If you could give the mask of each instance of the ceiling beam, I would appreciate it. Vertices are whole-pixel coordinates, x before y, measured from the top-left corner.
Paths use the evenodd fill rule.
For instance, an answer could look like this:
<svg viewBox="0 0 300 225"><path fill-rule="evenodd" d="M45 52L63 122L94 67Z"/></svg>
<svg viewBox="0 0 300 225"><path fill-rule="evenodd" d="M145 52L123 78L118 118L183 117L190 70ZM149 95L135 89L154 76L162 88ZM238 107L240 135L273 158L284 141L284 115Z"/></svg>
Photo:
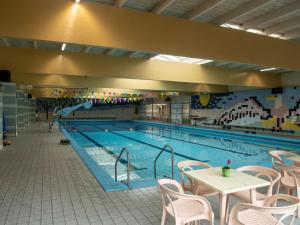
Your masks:
<svg viewBox="0 0 300 225"><path fill-rule="evenodd" d="M158 60L149 60L126 57L119 57L104 55L99 55L79 53L74 53L27 48L4 47L0 47L0 69L8 69L15 73L38 74L52 74L91 77L116 78L151 80L196 83L223 85L230 85L266 87L280 86L280 77L274 75L270 73L263 73L241 70L235 70L192 64L162 61Z"/></svg>
<svg viewBox="0 0 300 225"><path fill-rule="evenodd" d="M220 25L230 21L244 15L249 13L256 9L257 9L273 1L274 0L258 0L254 1L250 1L235 8L222 15L211 21L212 23Z"/></svg>
<svg viewBox="0 0 300 225"><path fill-rule="evenodd" d="M9 48L10 44L7 38L1 38L1 39L5 45L6 46L8 46Z"/></svg>
<svg viewBox="0 0 300 225"><path fill-rule="evenodd" d="M126 3L128 0L115 0L113 4L114 6L119 7L123 7Z"/></svg>
<svg viewBox="0 0 300 225"><path fill-rule="evenodd" d="M244 26L246 29L249 28L257 28L257 26L261 26L272 21L281 17L286 16L300 10L300 1L297 0L295 1L277 9L278 10L273 10L267 13L262 14L262 15L249 20L245 22Z"/></svg>
<svg viewBox="0 0 300 225"><path fill-rule="evenodd" d="M288 32L285 33L284 36L285 37L288 39L292 39L299 38L300 36L300 28L297 29L293 30L292 30Z"/></svg>
<svg viewBox="0 0 300 225"><path fill-rule="evenodd" d="M184 15L184 17L189 19L190 20L194 20L198 18L200 16L204 14L221 4L227 0L204 0L206 1L202 2L196 7Z"/></svg>
<svg viewBox="0 0 300 225"><path fill-rule="evenodd" d="M151 11L152 12L158 14L160 14L165 10L172 4L177 0L162 0L158 2Z"/></svg>
<svg viewBox="0 0 300 225"><path fill-rule="evenodd" d="M133 51L133 52L130 51L126 53L128 54L124 55L130 57L136 56L134 55L138 52Z"/></svg>
<svg viewBox="0 0 300 225"><path fill-rule="evenodd" d="M164 81L166 82L147 80L130 79L110 78L83 77L75 76L54 75L42 74L24 74L16 73L12 75L12 81L18 84L32 85L34 87L68 88L106 88L129 89L145 90L162 91L171 91L194 92L227 92L227 86L216 85L202 84L191 83L171 82Z"/></svg>
<svg viewBox="0 0 300 225"><path fill-rule="evenodd" d="M162 12L167 9L170 5L174 3L177 0L162 0L158 2L151 11L152 12L158 14L164 13ZM131 56L130 54L130 58L131 57L134 55L134 51Z"/></svg>
<svg viewBox="0 0 300 225"><path fill-rule="evenodd" d="M34 49L37 49L38 47L38 45L37 40L36 42L34 39L33 44Z"/></svg>
<svg viewBox="0 0 300 225"><path fill-rule="evenodd" d="M283 22L275 24L265 28L264 31L267 34L272 34L277 33L281 34L286 33L284 32L294 29L292 28L300 27L300 16L296 17L294 17Z"/></svg>
<svg viewBox="0 0 300 225"><path fill-rule="evenodd" d="M89 52L92 48L92 46L86 46L83 51L85 53L89 53Z"/></svg>
<svg viewBox="0 0 300 225"><path fill-rule="evenodd" d="M108 55L112 55L115 49L107 49L104 54Z"/></svg>
<svg viewBox="0 0 300 225"><path fill-rule="evenodd" d="M21 7L16 7L20 0L11 0L2 2L0 9L0 36L5 37L20 38L33 40L50 41L90 46L100 46L109 48L124 49L143 52L150 52L191 57L260 65L266 67L288 68L292 70L300 70L300 45L264 36L256 35L231 29L226 29L213 25L194 22L173 17L169 17L111 6L103 4L75 4L71 1L51 0L52 1L29 0Z"/></svg>
<svg viewBox="0 0 300 225"><path fill-rule="evenodd" d="M147 53L147 56L143 58L146 59L150 59L158 54L159 53Z"/></svg>

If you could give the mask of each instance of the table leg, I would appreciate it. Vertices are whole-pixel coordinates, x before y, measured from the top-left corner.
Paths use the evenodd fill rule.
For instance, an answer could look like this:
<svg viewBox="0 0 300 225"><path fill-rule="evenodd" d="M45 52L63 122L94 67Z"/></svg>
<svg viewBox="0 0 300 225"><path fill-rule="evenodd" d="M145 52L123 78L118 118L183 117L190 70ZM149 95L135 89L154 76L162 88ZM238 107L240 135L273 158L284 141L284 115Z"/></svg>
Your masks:
<svg viewBox="0 0 300 225"><path fill-rule="evenodd" d="M251 204L255 204L256 200L256 189L250 189L250 190Z"/></svg>
<svg viewBox="0 0 300 225"><path fill-rule="evenodd" d="M225 225L226 216L226 212L227 200L228 196L229 195L220 193L219 195L220 199L220 210L219 212L220 216L219 214L220 220L220 225Z"/></svg>

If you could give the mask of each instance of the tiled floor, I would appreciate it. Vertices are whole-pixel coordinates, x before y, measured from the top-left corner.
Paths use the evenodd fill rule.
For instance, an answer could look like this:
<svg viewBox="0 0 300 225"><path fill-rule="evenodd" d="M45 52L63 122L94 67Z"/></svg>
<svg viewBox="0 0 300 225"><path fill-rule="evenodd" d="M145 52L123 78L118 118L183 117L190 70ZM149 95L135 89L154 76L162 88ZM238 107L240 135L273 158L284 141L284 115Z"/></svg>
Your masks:
<svg viewBox="0 0 300 225"><path fill-rule="evenodd" d="M161 217L161 201L160 196L156 188L151 188L140 190L109 193L105 193L91 174L70 146L63 146L58 144L62 136L58 131L53 131L50 135L47 131L47 124L41 123L32 125L23 132L15 139L13 139L13 144L0 151L0 225L16 225L14 224L31 225L88 225L159 225ZM216 215L216 223L217 225L218 213L216 199L210 199ZM175 224L170 219L167 224Z"/></svg>

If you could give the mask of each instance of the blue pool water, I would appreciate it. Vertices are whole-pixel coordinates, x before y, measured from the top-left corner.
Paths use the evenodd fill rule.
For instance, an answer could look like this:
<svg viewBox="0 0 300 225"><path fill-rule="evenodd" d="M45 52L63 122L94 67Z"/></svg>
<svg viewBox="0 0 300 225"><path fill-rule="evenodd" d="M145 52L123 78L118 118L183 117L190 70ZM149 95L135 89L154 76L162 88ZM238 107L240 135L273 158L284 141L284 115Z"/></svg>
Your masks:
<svg viewBox="0 0 300 225"><path fill-rule="evenodd" d="M240 133L236 132L171 125L160 123L141 121L67 121L63 124L63 131L66 136L71 139L71 143L83 161L106 191L111 191L124 190L128 188L124 181L126 181L126 153L122 158L118 166L118 182L115 182L114 167L117 158L123 147L125 147L129 150L131 158L131 180L132 188L138 188L152 186L156 184L154 177L154 160L164 146L167 144L173 147L175 154L175 178L179 179L179 172L176 166L178 162L190 159L203 161L215 166L224 166L229 158L232 163L232 167L238 167L246 165L254 165L271 166L271 161L267 151L273 148L277 148L295 150L300 150L300 141L296 139L279 138ZM171 154L169 151L164 151L157 162L157 173L158 177L171 176L171 162L170 158Z"/></svg>

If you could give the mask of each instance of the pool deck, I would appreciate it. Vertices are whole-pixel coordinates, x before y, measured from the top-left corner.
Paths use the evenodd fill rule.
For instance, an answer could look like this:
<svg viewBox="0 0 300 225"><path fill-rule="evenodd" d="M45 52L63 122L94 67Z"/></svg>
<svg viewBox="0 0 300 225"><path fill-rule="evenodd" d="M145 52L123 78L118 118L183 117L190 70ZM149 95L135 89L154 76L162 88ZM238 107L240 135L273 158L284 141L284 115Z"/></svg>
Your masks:
<svg viewBox="0 0 300 225"><path fill-rule="evenodd" d="M105 193L70 145L59 145L59 140L63 138L56 126L50 134L47 130L47 124L43 122L33 124L29 127L16 138L11 139L13 144L0 151L0 225L77 225L159 225L161 218L161 199L157 188L151 188L128 191ZM218 199L214 197L209 199L215 213L215 224L218 225ZM170 225L175 223L170 218L166 224ZM300 220L297 220L295 224L300 224Z"/></svg>

